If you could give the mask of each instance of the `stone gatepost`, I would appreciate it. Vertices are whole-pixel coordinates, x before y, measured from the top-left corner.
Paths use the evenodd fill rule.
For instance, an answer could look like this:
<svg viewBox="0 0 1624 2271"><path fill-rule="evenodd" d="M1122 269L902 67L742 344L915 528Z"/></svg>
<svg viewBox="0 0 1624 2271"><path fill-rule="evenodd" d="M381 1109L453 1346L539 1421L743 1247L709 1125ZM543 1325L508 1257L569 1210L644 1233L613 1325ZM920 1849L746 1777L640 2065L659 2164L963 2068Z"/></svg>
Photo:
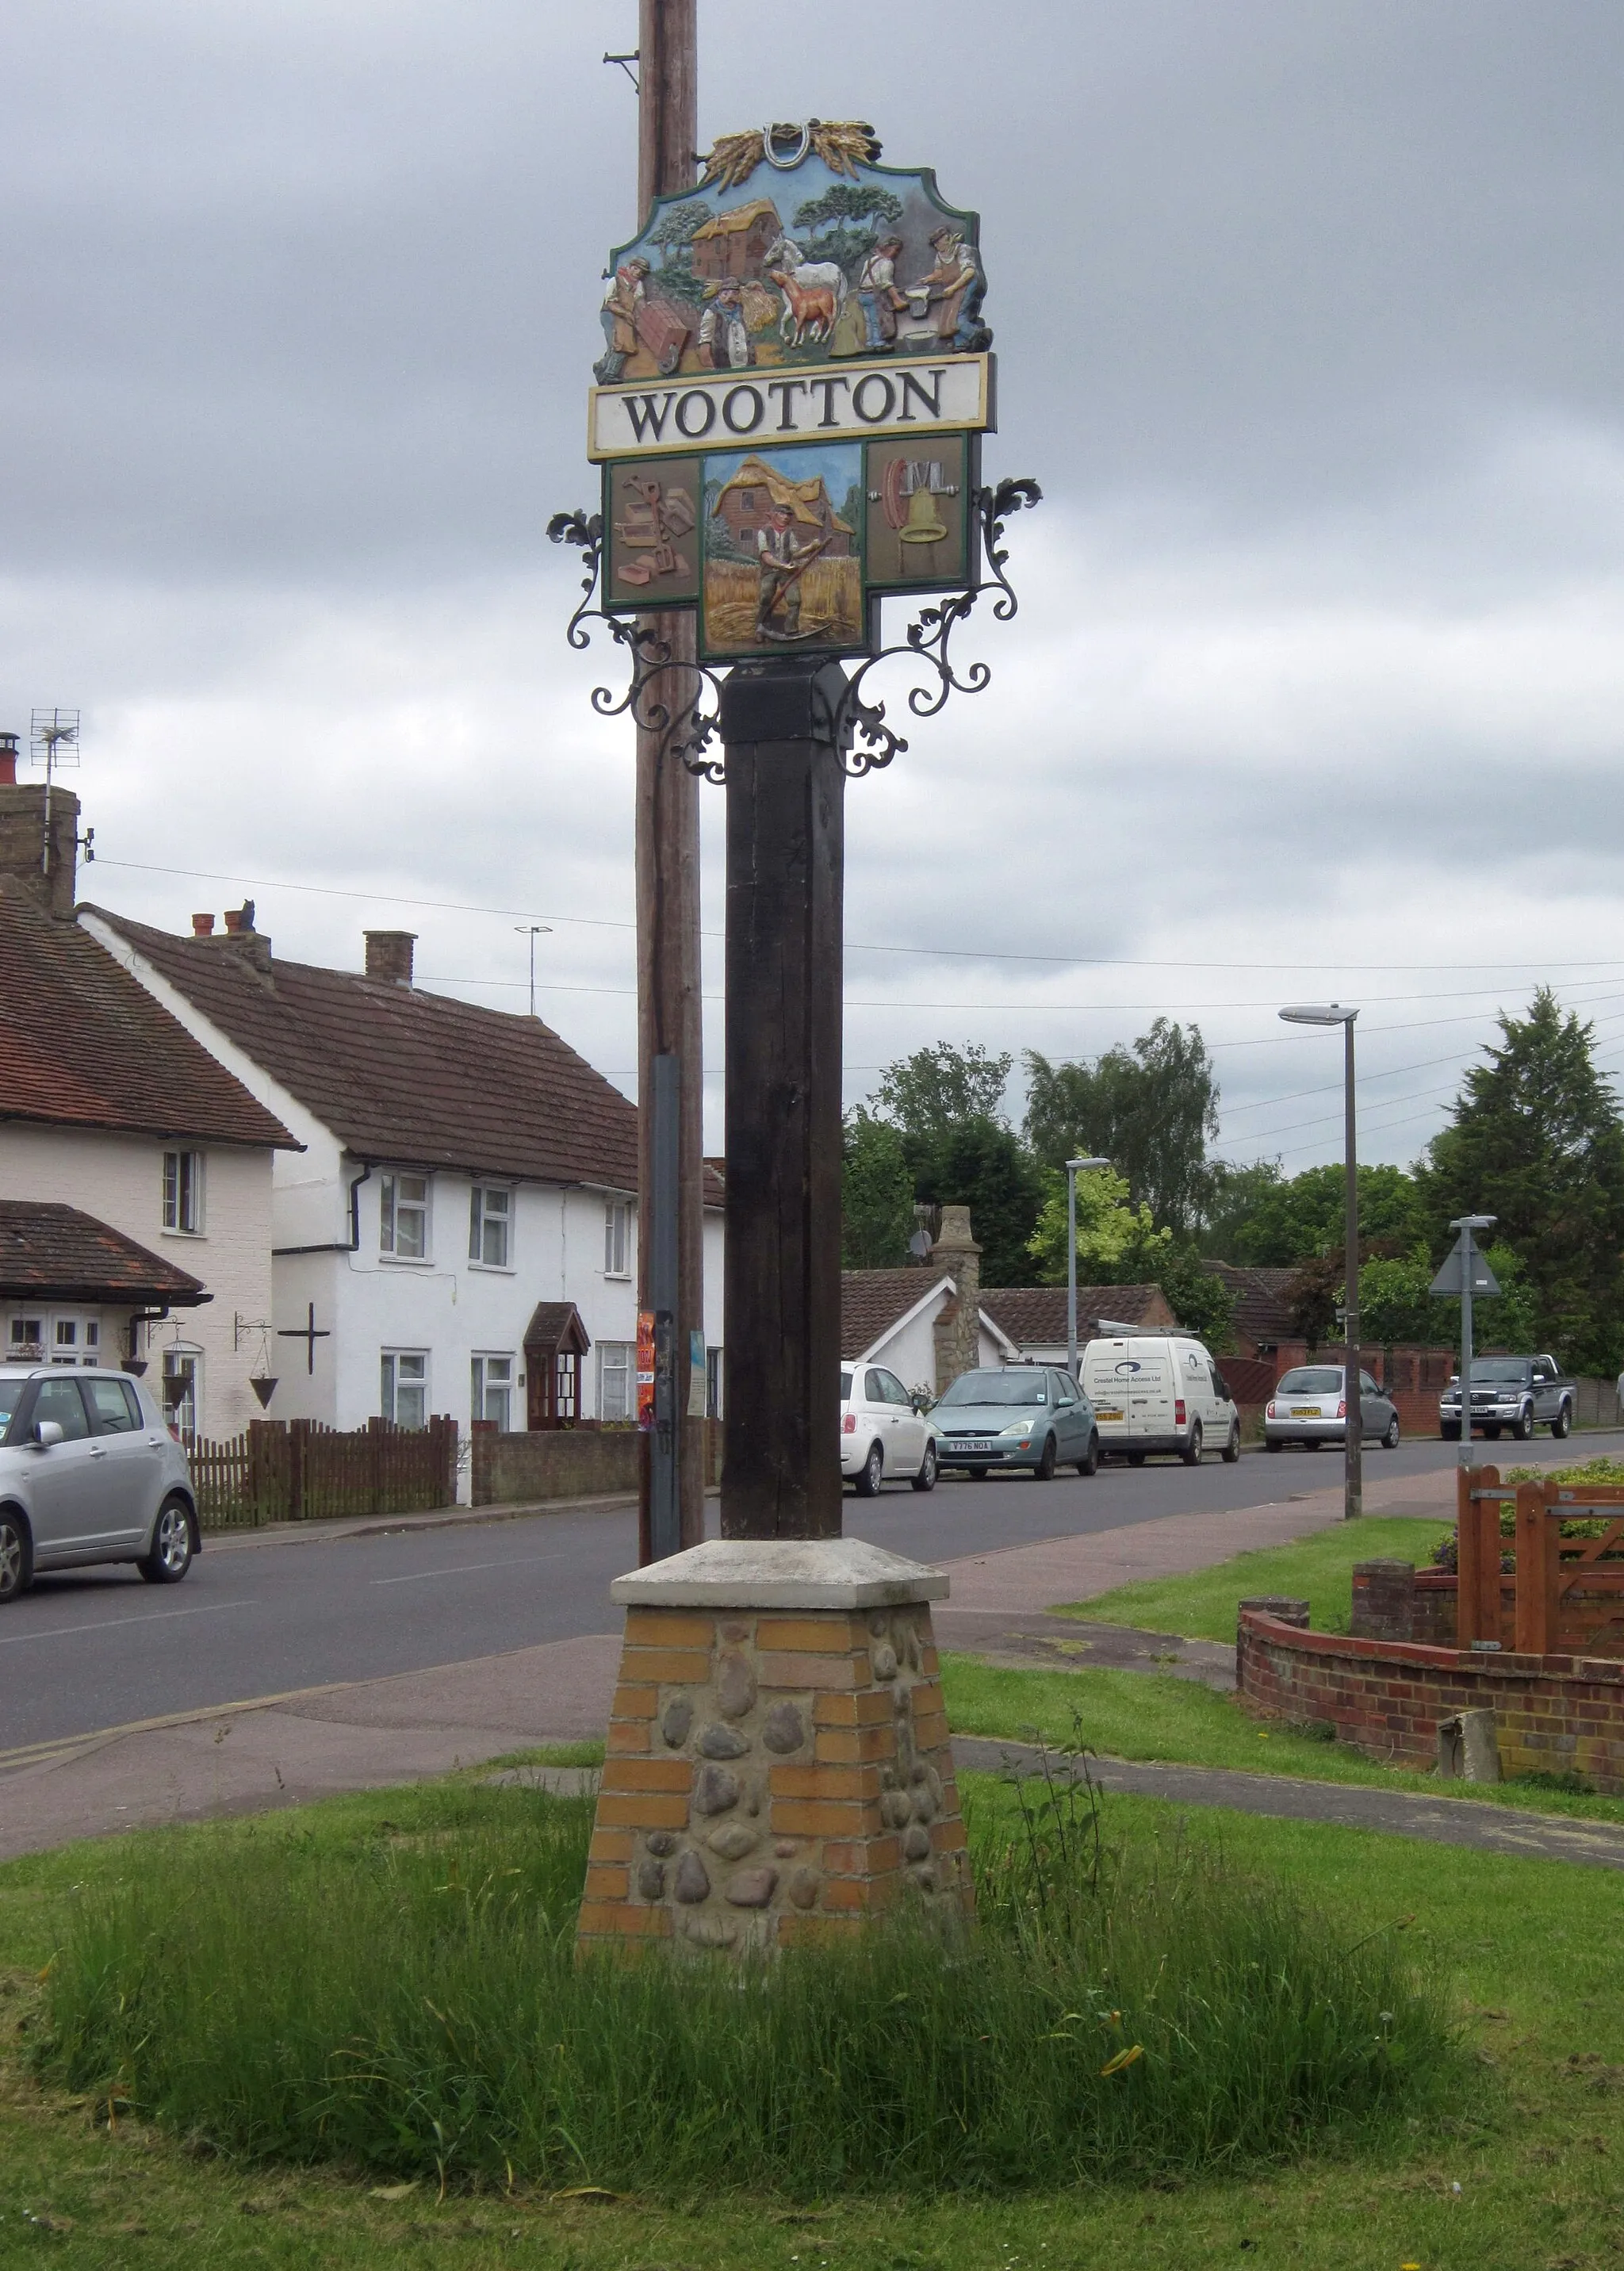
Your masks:
<svg viewBox="0 0 1624 2271"><path fill-rule="evenodd" d="M928 1605L948 1592L947 1576L854 1538L813 1540L716 1539L615 1581L611 1591L628 1616L578 1930L583 1946L625 1946L657 1939L689 1950L726 1949L741 1955L847 1932L900 1898L912 1898L949 1926L968 1920L973 1900Z"/></svg>

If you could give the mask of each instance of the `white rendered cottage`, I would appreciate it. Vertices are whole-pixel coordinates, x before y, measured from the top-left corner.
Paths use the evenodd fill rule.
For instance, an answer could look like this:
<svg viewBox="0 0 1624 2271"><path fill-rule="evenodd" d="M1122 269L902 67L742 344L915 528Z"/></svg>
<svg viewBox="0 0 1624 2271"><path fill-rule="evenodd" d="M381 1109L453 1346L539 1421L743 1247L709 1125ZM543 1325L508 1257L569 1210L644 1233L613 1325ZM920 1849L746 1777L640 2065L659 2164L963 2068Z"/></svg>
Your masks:
<svg viewBox="0 0 1624 2271"><path fill-rule="evenodd" d="M13 782L6 736L0 736L0 1201L7 1203L0 1262L0 1355L21 1360L150 1367L184 1434L232 1435L261 1411L250 1381L271 1310L272 1155L296 1142L286 1127L153 998L72 916L78 800L56 786L44 857L44 786Z"/></svg>
<svg viewBox="0 0 1624 2271"><path fill-rule="evenodd" d="M376 1414L414 1426L432 1412L520 1430L550 1418L561 1381L579 1417L618 1420L635 1416L637 1121L633 1104L540 1021L426 993L413 986L411 934L368 931L364 972L334 971L279 959L253 925L251 905L227 916L223 934L199 917L185 939L86 906L79 920L305 1147L278 1160L272 1195L274 1418L309 1417L351 1429ZM719 1184L706 1213L705 1321L714 1378L722 1332ZM527 1371L525 1344L549 1357Z"/></svg>

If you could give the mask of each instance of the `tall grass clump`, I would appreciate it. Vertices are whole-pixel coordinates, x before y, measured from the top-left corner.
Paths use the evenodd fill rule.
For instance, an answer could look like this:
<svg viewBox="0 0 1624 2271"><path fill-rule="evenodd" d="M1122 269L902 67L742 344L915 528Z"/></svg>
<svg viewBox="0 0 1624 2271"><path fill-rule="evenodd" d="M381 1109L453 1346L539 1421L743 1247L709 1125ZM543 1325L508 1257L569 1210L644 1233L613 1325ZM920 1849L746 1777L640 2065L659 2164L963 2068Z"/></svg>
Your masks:
<svg viewBox="0 0 1624 2271"><path fill-rule="evenodd" d="M74 2089L108 2092L196 2140L249 2156L331 2160L451 2184L597 2185L660 2194L742 2186L804 2198L836 2190L989 2190L1116 2175L1161 2175L1271 2158L1419 2101L1454 2070L1441 2000L1384 1934L1357 1940L1301 1911L1285 1888L1234 1878L1210 1849L1174 1843L1114 1851L1088 1804L1056 1778L1017 1808L1000 1792L974 1831L981 1923L957 1947L906 1915L851 1944L741 1969L719 1958L577 1961L573 1934L592 1804L518 1790L424 1792L406 1827L327 1837L268 1824L146 1841L117 1889L80 1896L48 1979L49 2066Z"/></svg>

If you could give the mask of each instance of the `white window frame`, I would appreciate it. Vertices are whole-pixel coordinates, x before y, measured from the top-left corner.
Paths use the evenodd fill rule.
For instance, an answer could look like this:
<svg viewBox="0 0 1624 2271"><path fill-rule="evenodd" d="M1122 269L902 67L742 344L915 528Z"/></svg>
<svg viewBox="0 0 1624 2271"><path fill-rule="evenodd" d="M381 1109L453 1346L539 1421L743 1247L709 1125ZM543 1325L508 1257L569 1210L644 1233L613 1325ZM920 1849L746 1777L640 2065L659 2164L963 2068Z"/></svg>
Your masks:
<svg viewBox="0 0 1624 2271"><path fill-rule="evenodd" d="M385 1348L380 1351L380 1406L383 1418L397 1426L415 1430L427 1427L429 1413L429 1351L420 1349ZM421 1395L421 1418L402 1419L400 1414L402 1390L409 1396ZM402 1364L421 1367L420 1371L402 1376Z"/></svg>
<svg viewBox="0 0 1624 2271"><path fill-rule="evenodd" d="M19 1312L9 1316L7 1327L7 1361L37 1362L42 1358L47 1343L48 1322L43 1312L35 1313ZM24 1351L29 1349L37 1352L32 1356L25 1356Z"/></svg>
<svg viewBox="0 0 1624 2271"><path fill-rule="evenodd" d="M598 1344L599 1358L598 1415L600 1422L617 1423L636 1418L636 1343L600 1340ZM611 1410L611 1381L618 1381L613 1399L621 1408Z"/></svg>
<svg viewBox="0 0 1624 2271"><path fill-rule="evenodd" d="M162 1228L166 1234L191 1237L205 1236L205 1154L199 1150L167 1149L162 1155L161 1210Z"/></svg>
<svg viewBox="0 0 1624 2271"><path fill-rule="evenodd" d="M605 1203L605 1242L604 1275L611 1279L629 1279L631 1274L632 1230L632 1203L629 1200L609 1198Z"/></svg>
<svg viewBox="0 0 1624 2271"><path fill-rule="evenodd" d="M379 1258L409 1266L420 1266L432 1262L432 1220L433 1176L407 1171L392 1171L381 1177L379 1205ZM400 1233L407 1217L421 1217L421 1252L400 1252ZM421 1196L403 1195L402 1185L421 1186Z"/></svg>
<svg viewBox="0 0 1624 2271"><path fill-rule="evenodd" d="M497 1393L504 1397L505 1418L498 1418L499 1432L512 1432L512 1398L518 1381L516 1351L475 1351L471 1358L471 1418L479 1421L492 1417L488 1407L491 1394ZM506 1376L491 1379L491 1366L506 1366Z"/></svg>
<svg viewBox="0 0 1624 2271"><path fill-rule="evenodd" d="M188 1395L173 1408L160 1385L160 1403L167 1423L184 1444L195 1443L201 1433L201 1418L204 1406L203 1388L204 1352L193 1344L170 1343L161 1349L160 1383L181 1369L182 1360L190 1370L190 1386Z"/></svg>
<svg viewBox="0 0 1624 2271"><path fill-rule="evenodd" d="M513 1234L515 1213L515 1192L511 1186L475 1182L471 1188L470 1209L469 1262L473 1268L513 1273ZM493 1258L486 1250L492 1232L500 1232L500 1258Z"/></svg>

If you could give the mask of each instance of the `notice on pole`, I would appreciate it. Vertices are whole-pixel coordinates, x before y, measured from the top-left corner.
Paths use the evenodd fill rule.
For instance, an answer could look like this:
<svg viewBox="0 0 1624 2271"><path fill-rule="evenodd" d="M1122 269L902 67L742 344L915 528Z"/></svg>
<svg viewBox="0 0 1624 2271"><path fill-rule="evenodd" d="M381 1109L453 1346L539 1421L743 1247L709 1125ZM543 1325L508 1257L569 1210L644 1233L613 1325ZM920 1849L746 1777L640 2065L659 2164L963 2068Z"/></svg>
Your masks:
<svg viewBox="0 0 1624 2271"><path fill-rule="evenodd" d="M655 1384L655 1321L652 1310L638 1312L636 1350L637 1367L637 1413L638 1428L649 1430L654 1422Z"/></svg>
<svg viewBox="0 0 1624 2271"><path fill-rule="evenodd" d="M690 1330L689 1378L687 1413L689 1418L704 1418L706 1415L708 1407L708 1381L705 1344L702 1329Z"/></svg>

